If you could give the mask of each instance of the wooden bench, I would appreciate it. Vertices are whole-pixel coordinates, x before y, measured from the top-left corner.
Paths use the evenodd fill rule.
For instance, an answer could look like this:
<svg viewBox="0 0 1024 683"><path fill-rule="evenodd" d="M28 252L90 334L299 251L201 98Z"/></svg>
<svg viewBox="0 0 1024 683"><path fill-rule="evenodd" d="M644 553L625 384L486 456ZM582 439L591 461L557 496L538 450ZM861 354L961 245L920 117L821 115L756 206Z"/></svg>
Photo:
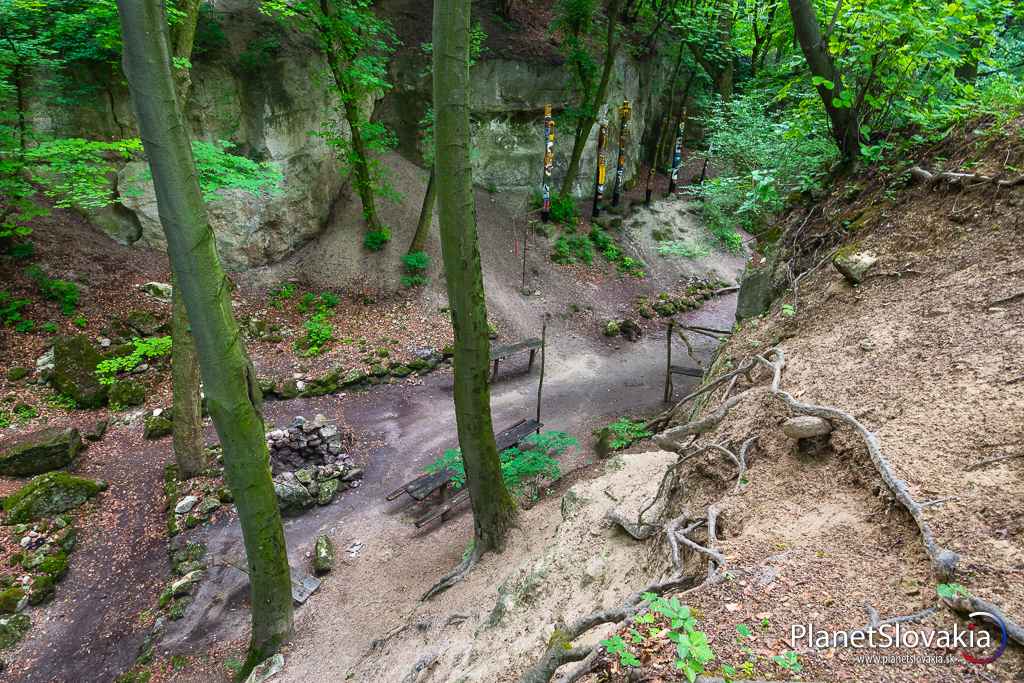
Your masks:
<svg viewBox="0 0 1024 683"><path fill-rule="evenodd" d="M419 528L445 514L468 499L468 491L463 489L450 499L447 498L448 484L454 474L452 470L447 469L422 475L394 490L386 496L386 500L393 501L405 493L417 501L423 501L435 492L439 492L441 507L416 520L415 525ZM531 433L538 432L543 425L535 419L523 419L494 436L499 453L507 449L518 445Z"/></svg>
<svg viewBox="0 0 1024 683"><path fill-rule="evenodd" d="M673 374L679 374L687 376L699 378L703 377L704 371L700 368L694 368L675 365L670 365L670 372Z"/></svg>
<svg viewBox="0 0 1024 683"><path fill-rule="evenodd" d="M542 347L542 340L539 338L531 338L526 340L512 344L499 346L492 346L490 352L490 359L493 363L493 369L491 379L492 382L496 379L500 361L511 356L524 351L529 350L530 353L529 358L528 373L532 368L537 350Z"/></svg>

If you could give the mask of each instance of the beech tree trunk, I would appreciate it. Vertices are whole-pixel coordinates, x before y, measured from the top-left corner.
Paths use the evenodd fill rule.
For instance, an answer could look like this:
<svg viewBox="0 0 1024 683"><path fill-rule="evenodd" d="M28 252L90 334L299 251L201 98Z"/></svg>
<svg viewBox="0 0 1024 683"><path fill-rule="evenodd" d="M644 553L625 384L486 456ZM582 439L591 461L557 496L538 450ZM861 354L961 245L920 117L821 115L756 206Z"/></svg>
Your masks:
<svg viewBox="0 0 1024 683"><path fill-rule="evenodd" d="M433 22L435 141L435 161L443 260L455 337L454 368L454 400L459 440L474 517L476 554L501 549L515 513L515 504L503 481L491 417L489 383L489 342L470 159L469 57L470 0L435 0Z"/></svg>
<svg viewBox="0 0 1024 683"><path fill-rule="evenodd" d="M845 162L854 160L859 156L860 146L860 134L856 110L852 107L835 107L832 100L841 98L844 88L842 77L835 65L834 60L823 37L813 4L808 0L788 0L796 37L804 54L812 75L831 82L832 90L822 84L816 86L831 124L832 134Z"/></svg>
<svg viewBox="0 0 1024 683"><path fill-rule="evenodd" d="M597 112L606 100L611 76L618 50L618 45L616 41L616 31L619 21L621 0L609 0L607 11L606 53L600 82L592 102L584 103L593 114L585 117L577 124L573 147L568 168L562 184L561 194L569 195L579 174L581 158L591 131L597 120Z"/></svg>
<svg viewBox="0 0 1024 683"><path fill-rule="evenodd" d="M224 451L225 477L234 496L246 549L252 608L252 632L246 670L276 651L293 633L293 616L290 576L283 529L271 478L263 421L259 411L260 393L251 364L242 345L240 331L232 315L228 281L220 263L199 185L190 142L171 74L168 28L163 3L159 0L117 0L122 22L123 63L144 148L151 168L160 218L167 240L172 269L192 327L209 406Z"/></svg>
<svg viewBox="0 0 1024 683"><path fill-rule="evenodd" d="M179 478L183 480L199 475L207 466L202 430L201 391L201 378L195 347L184 303L177 287L172 287L172 314L171 325L172 347L172 445ZM190 61L193 50L200 0L181 0L180 7L184 13L171 36L173 57ZM184 113L191 85L190 67L172 68L179 105Z"/></svg>

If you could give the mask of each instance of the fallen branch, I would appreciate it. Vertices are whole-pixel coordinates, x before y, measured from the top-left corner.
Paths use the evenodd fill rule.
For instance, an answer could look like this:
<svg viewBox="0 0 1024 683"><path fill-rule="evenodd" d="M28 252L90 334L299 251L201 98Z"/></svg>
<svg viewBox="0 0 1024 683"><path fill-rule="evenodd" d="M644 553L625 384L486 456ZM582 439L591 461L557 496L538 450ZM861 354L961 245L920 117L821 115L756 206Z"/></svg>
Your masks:
<svg viewBox="0 0 1024 683"><path fill-rule="evenodd" d="M967 467L965 471L972 471L990 464L1016 458L1024 457L1024 453L1004 455L987 459L973 464Z"/></svg>
<svg viewBox="0 0 1024 683"><path fill-rule="evenodd" d="M1018 185L1024 185L1024 176L1020 176L1014 179L1002 179L981 174L944 171L932 173L916 165L910 168L909 172L912 177L930 186L944 181L953 186L964 186L968 183L973 182L980 184L990 183L1000 187L1014 187Z"/></svg>
<svg viewBox="0 0 1024 683"><path fill-rule="evenodd" d="M874 631L885 625L892 625L904 623L913 623L918 622L937 612L937 607L931 607L912 614L892 617L881 621L878 611L869 604L865 603L865 610L868 614L869 622L865 627L858 629L854 629L846 632L845 636L847 644L857 635L861 634L865 635L872 631ZM824 649L821 647L815 647L811 649Z"/></svg>

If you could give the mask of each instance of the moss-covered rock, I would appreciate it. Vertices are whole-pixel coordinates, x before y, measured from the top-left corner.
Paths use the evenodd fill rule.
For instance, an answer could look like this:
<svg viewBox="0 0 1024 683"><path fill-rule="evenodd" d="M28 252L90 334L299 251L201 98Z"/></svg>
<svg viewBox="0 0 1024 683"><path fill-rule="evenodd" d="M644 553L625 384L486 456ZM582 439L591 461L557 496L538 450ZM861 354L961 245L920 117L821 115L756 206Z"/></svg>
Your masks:
<svg viewBox="0 0 1024 683"><path fill-rule="evenodd" d="M145 439L152 440L161 438L170 434L173 426L171 420L161 415L151 415L146 418L144 422L144 431L143 435Z"/></svg>
<svg viewBox="0 0 1024 683"><path fill-rule="evenodd" d="M12 647L22 639L31 626L31 622L28 616L23 614L18 614L0 618L0 649L6 649Z"/></svg>
<svg viewBox="0 0 1024 683"><path fill-rule="evenodd" d="M292 378L282 382L278 390L278 394L281 399L288 400L298 397L300 391L297 379Z"/></svg>
<svg viewBox="0 0 1024 683"><path fill-rule="evenodd" d="M33 606L42 604L52 599L55 589L56 580L50 574L40 574L33 577L28 595L28 603Z"/></svg>
<svg viewBox="0 0 1024 683"><path fill-rule="evenodd" d="M344 377L342 381L343 386L352 386L363 382L367 377L367 373L360 369L351 369Z"/></svg>
<svg viewBox="0 0 1024 683"><path fill-rule="evenodd" d="M63 578L68 569L68 560L65 552L59 552L52 555L45 556L38 566L37 570L52 577L54 581L58 581Z"/></svg>
<svg viewBox="0 0 1024 683"><path fill-rule="evenodd" d="M0 450L0 475L9 476L27 476L39 474L66 466L76 457L82 445L78 430L73 428L50 428L32 432Z"/></svg>
<svg viewBox="0 0 1024 683"><path fill-rule="evenodd" d="M386 376L388 373L388 369L382 364L378 363L371 366L370 374L374 377L378 378Z"/></svg>
<svg viewBox="0 0 1024 683"><path fill-rule="evenodd" d="M320 535L316 537L313 561L314 574L322 575L331 571L333 567L335 559L335 554L333 545L329 538L325 535Z"/></svg>
<svg viewBox="0 0 1024 683"><path fill-rule="evenodd" d="M31 371L28 367L16 366L9 369L6 376L9 381L14 382L22 380L29 375Z"/></svg>
<svg viewBox="0 0 1024 683"><path fill-rule="evenodd" d="M160 331L163 324L154 314L148 311L140 310L133 310L128 313L124 320L128 327L143 337L148 337L156 335Z"/></svg>
<svg viewBox="0 0 1024 683"><path fill-rule="evenodd" d="M72 475L58 471L39 475L20 489L3 500L3 508L7 516L7 523L27 523L43 517L61 513L76 508L106 488L105 483Z"/></svg>
<svg viewBox="0 0 1024 683"><path fill-rule="evenodd" d="M329 479L320 482L317 494L317 504L322 506L330 503L337 492L339 488L339 481L336 479Z"/></svg>
<svg viewBox="0 0 1024 683"><path fill-rule="evenodd" d="M15 586L0 592L0 614L14 614L17 610L18 606L25 594L21 587Z"/></svg>
<svg viewBox="0 0 1024 683"><path fill-rule="evenodd" d="M392 376L401 378L407 376L412 373L412 369L406 365L398 365L391 368L390 373Z"/></svg>
<svg viewBox="0 0 1024 683"><path fill-rule="evenodd" d="M146 395L146 389L141 383L135 380L127 379L115 381L109 388L108 395L108 402L112 405L123 407L140 406L144 404Z"/></svg>
<svg viewBox="0 0 1024 683"><path fill-rule="evenodd" d="M71 397L79 407L88 409L102 407L107 400L108 387L100 383L95 373L96 367L102 356L85 335L58 337L54 343L54 365L50 378L51 383L57 392Z"/></svg>

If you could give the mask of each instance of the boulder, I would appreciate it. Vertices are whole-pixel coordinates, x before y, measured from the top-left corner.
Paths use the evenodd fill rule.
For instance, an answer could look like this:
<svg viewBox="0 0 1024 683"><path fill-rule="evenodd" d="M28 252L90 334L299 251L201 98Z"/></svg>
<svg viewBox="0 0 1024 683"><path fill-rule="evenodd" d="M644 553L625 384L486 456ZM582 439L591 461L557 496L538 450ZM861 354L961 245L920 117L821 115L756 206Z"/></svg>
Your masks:
<svg viewBox="0 0 1024 683"><path fill-rule="evenodd" d="M841 249L832 259L833 266L853 285L857 285L861 283L869 269L874 266L878 259L875 255L869 252L861 252L845 249Z"/></svg>
<svg viewBox="0 0 1024 683"><path fill-rule="evenodd" d="M25 596L24 590L19 586L12 586L0 592L0 614L13 614L17 612L22 605L22 601Z"/></svg>
<svg viewBox="0 0 1024 683"><path fill-rule="evenodd" d="M737 304L735 316L738 321L759 316L768 311L775 296L776 292L769 267L765 266L754 270L748 269L742 279L737 299Z"/></svg>
<svg viewBox="0 0 1024 683"><path fill-rule="evenodd" d="M353 369L346 374L342 380L342 385L346 387L361 383L363 381L367 378L367 373L359 369Z"/></svg>
<svg viewBox="0 0 1024 683"><path fill-rule="evenodd" d="M295 514L311 507L314 505L314 499L306 488L297 481L293 480L280 480L274 482L274 489L282 512Z"/></svg>
<svg viewBox="0 0 1024 683"><path fill-rule="evenodd" d="M58 514L76 508L106 488L106 483L72 475L65 472L51 472L35 477L19 490L3 499L3 508L6 514L7 523L27 523L43 517Z"/></svg>
<svg viewBox="0 0 1024 683"><path fill-rule="evenodd" d="M175 514L186 514L192 510L199 501L198 497L192 495L188 495L179 500L175 506L174 510Z"/></svg>
<svg viewBox="0 0 1024 683"><path fill-rule="evenodd" d="M144 422L144 438L150 440L158 439L171 434L173 423L167 418L160 415L151 415L146 418Z"/></svg>
<svg viewBox="0 0 1024 683"><path fill-rule="evenodd" d="M107 431L109 424L109 420L105 418L97 421L93 426L84 433L84 438L89 441L94 442L101 440Z"/></svg>
<svg viewBox="0 0 1024 683"><path fill-rule="evenodd" d="M173 289L171 284L153 281L155 282L148 282L140 286L140 290L158 300L164 302L170 302L172 297Z"/></svg>
<svg viewBox="0 0 1024 683"><path fill-rule="evenodd" d="M252 669L249 675L245 680L245 683L264 683L279 673L283 670L285 661L283 656L279 653L265 660Z"/></svg>
<svg viewBox="0 0 1024 683"><path fill-rule="evenodd" d="M336 479L327 479L319 483L319 487L317 497L317 504L322 506L330 503L337 492L339 487L339 481Z"/></svg>
<svg viewBox="0 0 1024 683"><path fill-rule="evenodd" d="M316 575L322 575L331 571L333 567L335 559L335 554L333 544L327 535L320 535L316 537L313 560L313 567Z"/></svg>
<svg viewBox="0 0 1024 683"><path fill-rule="evenodd" d="M96 367L102 358L99 352L85 335L59 337L55 340L53 350L53 367L50 380L57 392L71 397L79 407L88 409L102 407L107 400L108 387L100 383L95 373Z"/></svg>
<svg viewBox="0 0 1024 683"><path fill-rule="evenodd" d="M14 443L0 449L0 475L9 476L28 476L40 474L66 466L74 459L83 445L78 430L73 428L48 428L23 436Z"/></svg>
<svg viewBox="0 0 1024 683"><path fill-rule="evenodd" d="M128 407L144 405L146 394L146 389L140 382L133 380L128 379L115 381L109 388L108 393L108 401L111 406Z"/></svg>
<svg viewBox="0 0 1024 683"><path fill-rule="evenodd" d="M801 439L822 436L826 435L832 432L833 428L829 421L819 417L811 416L799 416L790 418L783 423L782 428L783 432L790 438L795 439Z"/></svg>
<svg viewBox="0 0 1024 683"><path fill-rule="evenodd" d="M173 597L181 597L187 595L191 592L193 585L197 583L202 579L204 574L203 570L194 570L173 582L170 587L170 591Z"/></svg>
<svg viewBox="0 0 1024 683"><path fill-rule="evenodd" d="M131 310L125 318L124 322L133 330L143 337L148 337L155 336L160 330L163 324L153 313L143 310Z"/></svg>

